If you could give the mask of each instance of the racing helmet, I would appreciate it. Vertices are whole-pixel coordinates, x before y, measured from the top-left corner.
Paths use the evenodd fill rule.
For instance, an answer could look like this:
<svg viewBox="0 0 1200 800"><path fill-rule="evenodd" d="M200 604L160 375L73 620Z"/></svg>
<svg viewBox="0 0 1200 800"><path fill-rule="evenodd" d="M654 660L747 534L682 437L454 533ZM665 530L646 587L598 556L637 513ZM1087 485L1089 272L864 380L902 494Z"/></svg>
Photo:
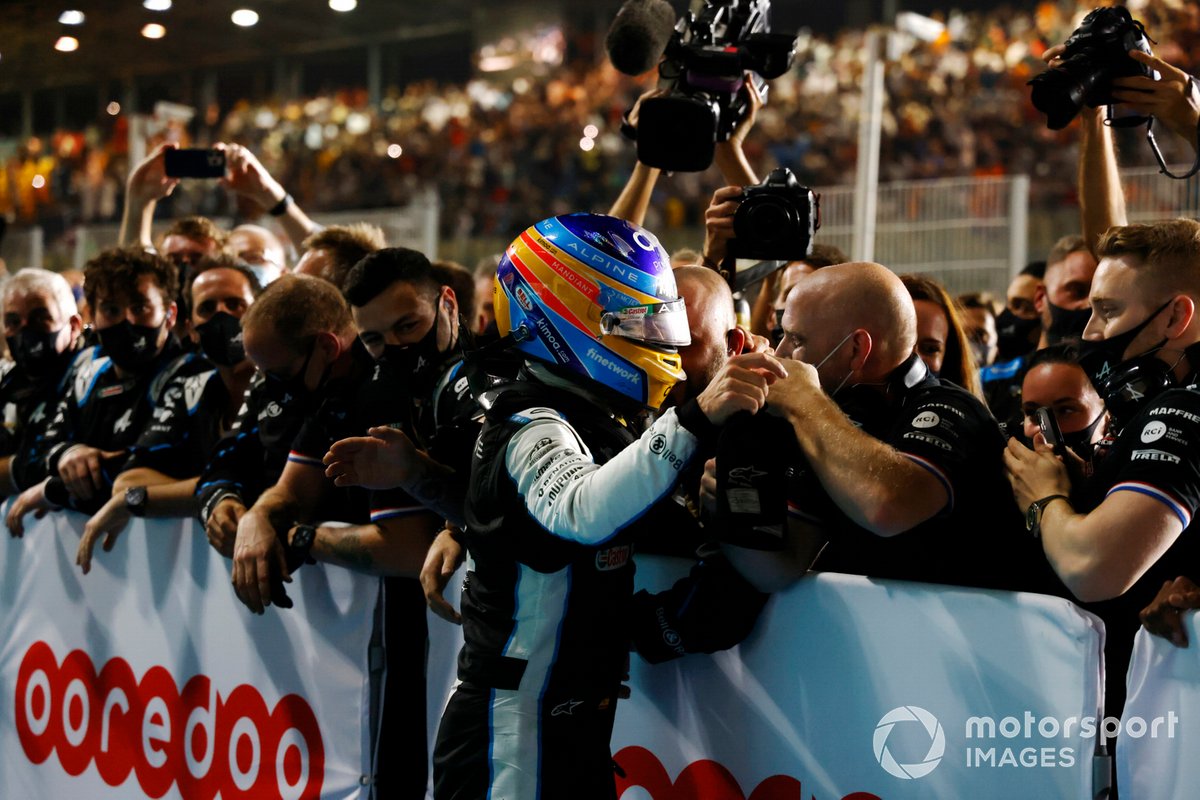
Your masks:
<svg viewBox="0 0 1200 800"><path fill-rule="evenodd" d="M674 384L685 378L676 348L691 343L684 302L678 295L668 255L651 232L623 220L603 215L579 213L552 217L529 227L510 244L498 267L493 290L496 322L500 335L515 334L516 348L531 358L556 366L560 371L589 380L651 409L659 409Z"/></svg>

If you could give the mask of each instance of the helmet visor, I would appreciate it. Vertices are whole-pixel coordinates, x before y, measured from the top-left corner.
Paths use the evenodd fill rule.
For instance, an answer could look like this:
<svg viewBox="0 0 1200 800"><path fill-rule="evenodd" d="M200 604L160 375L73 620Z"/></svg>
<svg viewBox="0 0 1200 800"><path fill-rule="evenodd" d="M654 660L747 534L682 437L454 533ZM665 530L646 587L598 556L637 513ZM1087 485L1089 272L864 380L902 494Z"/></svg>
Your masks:
<svg viewBox="0 0 1200 800"><path fill-rule="evenodd" d="M655 345L672 347L689 345L691 341L690 331L683 298L667 302L633 306L602 314L600 327L603 335L614 335Z"/></svg>

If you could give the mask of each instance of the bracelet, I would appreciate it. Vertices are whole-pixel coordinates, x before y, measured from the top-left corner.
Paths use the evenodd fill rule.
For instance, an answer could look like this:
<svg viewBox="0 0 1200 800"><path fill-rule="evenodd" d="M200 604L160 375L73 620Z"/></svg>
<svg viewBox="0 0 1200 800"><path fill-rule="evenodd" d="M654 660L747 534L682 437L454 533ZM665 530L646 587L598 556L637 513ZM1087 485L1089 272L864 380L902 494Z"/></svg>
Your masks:
<svg viewBox="0 0 1200 800"><path fill-rule="evenodd" d="M285 192L285 195L272 207L266 212L271 216L277 217L281 216L287 212L288 208L293 201L292 196L288 193Z"/></svg>

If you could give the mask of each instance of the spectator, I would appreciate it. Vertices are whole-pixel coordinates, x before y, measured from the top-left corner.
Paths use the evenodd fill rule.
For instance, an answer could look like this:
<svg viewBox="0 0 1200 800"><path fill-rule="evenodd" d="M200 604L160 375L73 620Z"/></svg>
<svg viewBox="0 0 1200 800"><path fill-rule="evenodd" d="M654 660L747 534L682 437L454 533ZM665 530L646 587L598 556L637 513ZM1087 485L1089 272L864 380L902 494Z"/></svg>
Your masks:
<svg viewBox="0 0 1200 800"><path fill-rule="evenodd" d="M172 334L177 315L178 275L174 266L160 256L133 247L106 250L85 266L87 301L94 311L100 346L85 350L74 363L69 392L60 399L54 417L34 447L32 460L43 459L50 477L24 491L8 510L8 527L19 534L25 513L64 506L91 513L110 497L113 481L126 461L129 450L146 426L173 378L194 375L206 368L203 358L184 352Z"/></svg>
<svg viewBox="0 0 1200 800"><path fill-rule="evenodd" d="M966 391L936 378L916 353L916 311L901 279L877 264L845 264L822 269L797 285L789 295L783 321L785 335L778 350L789 376L770 385L769 407L792 423L804 459L789 490L790 526L784 571L774 556L734 562L750 580L769 590L805 571L820 552L817 568L879 577L1007 588L1031 587L1030 553L1014 535L1020 523L1001 469L1003 438L981 401Z"/></svg>
<svg viewBox="0 0 1200 800"><path fill-rule="evenodd" d="M16 366L0 377L0 403L4 417L3 445L0 449L0 483L5 494L16 494L41 480L46 475L31 450L49 422L60 397L66 390L65 380L71 363L83 345L83 327L70 286L60 275L44 270L27 268L20 271L2 286L5 339Z"/></svg>
<svg viewBox="0 0 1200 800"><path fill-rule="evenodd" d="M984 292L972 292L958 296L956 303L960 311L966 338L971 347L976 366L982 368L989 366L994 362L998 351L998 338L995 306L989 294Z"/></svg>
<svg viewBox="0 0 1200 800"><path fill-rule="evenodd" d="M243 348L240 320L261 290L253 272L227 255L199 263L186 290L190 301L193 343L205 357L207 371L173 379L164 392L150 425L143 431L113 485L112 497L86 524L76 560L85 574L89 571L93 549L100 536L105 535L104 550L110 550L131 517L193 517L197 512L195 494L196 482L218 440L233 427L254 370ZM223 555L232 555L230 540Z"/></svg>
<svg viewBox="0 0 1200 800"><path fill-rule="evenodd" d="M235 228L229 234L228 247L232 255L251 270L259 286L264 288L286 271L287 267L284 245L274 233L267 229L256 225L245 224Z"/></svg>
<svg viewBox="0 0 1200 800"><path fill-rule="evenodd" d="M1004 363L1028 354L1036 347L1041 335L1041 321L1036 305L1036 298L1044 280L1045 262L1032 262L1011 280L1006 292L1007 301L1006 307L996 319L998 342L997 363Z"/></svg>
<svg viewBox="0 0 1200 800"><path fill-rule="evenodd" d="M1200 364L1200 319L1194 311L1200 300L1200 222L1180 219L1148 225L1119 226L1109 230L1097 243L1101 262L1092 285L1093 315L1085 333L1083 365L1104 400L1117 431L1114 445L1085 485L1073 485L1066 469L1038 436L1033 450L1011 440L1005 457L1010 480L1031 531L1038 533L1049 563L1075 597L1086 603L1110 601L1097 608L1106 624L1106 714L1119 715L1124 699L1124 677L1140 615L1165 583L1183 575L1195 579L1196 547L1190 526L1200 503L1200 395L1194 389Z"/></svg>
<svg viewBox="0 0 1200 800"><path fill-rule="evenodd" d="M1111 422L1103 401L1079 363L1078 346L1061 343L1036 352L1032 357L1022 383L1022 408L1024 415L1024 442L1032 444L1040 430L1035 412L1042 406L1051 410L1063 436L1064 442L1083 463L1086 468L1083 474L1090 475L1094 453L1108 435Z"/></svg>
<svg viewBox="0 0 1200 800"><path fill-rule="evenodd" d="M476 312L472 327L472 333L478 336L486 335L490 331L494 331L495 317L493 295L493 288L497 268L503 256L498 254L482 258L475 267L475 288Z"/></svg>
<svg viewBox="0 0 1200 800"><path fill-rule="evenodd" d="M977 397L982 397L976 366L957 306L940 284L928 276L904 275L900 278L912 297L916 311L917 329L916 352L929 367L935 376L966 389Z"/></svg>
<svg viewBox="0 0 1200 800"><path fill-rule="evenodd" d="M295 266L295 273L299 275L310 275L323 279L340 289L352 267L369 254L387 246L383 232L376 226L363 223L329 226L306 238L303 243L305 252Z"/></svg>

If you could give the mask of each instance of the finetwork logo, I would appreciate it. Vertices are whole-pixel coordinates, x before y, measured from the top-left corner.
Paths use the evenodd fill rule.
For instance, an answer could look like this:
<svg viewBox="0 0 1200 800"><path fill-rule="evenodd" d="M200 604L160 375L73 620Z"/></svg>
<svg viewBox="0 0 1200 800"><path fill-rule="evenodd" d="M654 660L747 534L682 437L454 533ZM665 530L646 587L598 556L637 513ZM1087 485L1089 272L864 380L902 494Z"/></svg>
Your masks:
<svg viewBox="0 0 1200 800"><path fill-rule="evenodd" d="M928 710L915 706L902 706L889 711L878 723L874 733L873 741L874 753L878 762L889 774L902 779L914 779L921 778L931 773L941 761L945 750L945 734L939 721ZM894 728L901 723L920 723L929 737L930 743L927 753L921 761L913 763L899 763L887 747L887 741Z"/></svg>

